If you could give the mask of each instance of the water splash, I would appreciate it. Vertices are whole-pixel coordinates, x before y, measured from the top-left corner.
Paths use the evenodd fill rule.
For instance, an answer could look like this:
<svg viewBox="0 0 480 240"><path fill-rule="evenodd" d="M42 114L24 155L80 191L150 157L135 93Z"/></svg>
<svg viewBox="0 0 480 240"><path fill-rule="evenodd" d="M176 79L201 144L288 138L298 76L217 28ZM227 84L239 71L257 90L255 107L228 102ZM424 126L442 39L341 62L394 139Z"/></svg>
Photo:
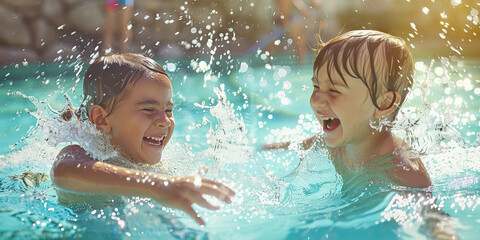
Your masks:
<svg viewBox="0 0 480 240"><path fill-rule="evenodd" d="M215 160L215 164L220 168L229 163L243 164L251 161L253 148L250 144L250 142L246 136L246 131L245 124L242 119L237 119L232 105L227 99L225 91L225 86L222 84L219 89L214 87L214 91L218 98L218 103L214 107L202 105L195 103L197 107L209 109L212 116L216 118L217 124L215 131L210 123L210 128L207 134L207 139L210 144L209 148L199 154L200 156L213 158Z"/></svg>
<svg viewBox="0 0 480 240"><path fill-rule="evenodd" d="M52 147L56 147L62 144L77 144L83 147L92 158L100 160L104 160L114 158L118 156L118 150L110 144L110 136L107 134L103 134L99 131L88 121L84 121L79 119L74 115L67 121L61 117L66 113L74 114L74 111L71 102L67 95L64 96L67 102L63 110L59 111L54 110L50 105L47 100L39 100L34 97L26 95L20 92L14 92L15 95L21 96L29 100L35 107L34 112L26 111L36 118L37 122L36 126L29 136L22 139L29 142L38 141L44 142Z"/></svg>
<svg viewBox="0 0 480 240"><path fill-rule="evenodd" d="M466 147L465 139L461 135L452 125L452 116L447 112L442 114L433 109L431 106L426 104L423 108L406 108L401 110L391 131L401 138L419 154L427 154L440 153L448 148L453 146Z"/></svg>
<svg viewBox="0 0 480 240"><path fill-rule="evenodd" d="M217 96L217 103L213 106L208 106L196 103L195 106L205 109L209 109L210 113L216 120L216 125L204 117L204 125L209 125L209 129L206 135L207 141L210 145L207 149L197 154L195 158L210 158L214 160L214 164L209 167L209 171L215 178L223 180L237 192L234 203L226 207L223 211L234 218L240 223L246 221L258 220L269 216L274 211L270 208L277 208L282 205L281 199L285 192L286 183L260 165L255 158L260 156L255 153L255 148L251 143L247 137L247 130L242 117L238 118L235 113L233 104L228 101L227 98L224 85L220 85L220 88L214 88L214 91Z"/></svg>

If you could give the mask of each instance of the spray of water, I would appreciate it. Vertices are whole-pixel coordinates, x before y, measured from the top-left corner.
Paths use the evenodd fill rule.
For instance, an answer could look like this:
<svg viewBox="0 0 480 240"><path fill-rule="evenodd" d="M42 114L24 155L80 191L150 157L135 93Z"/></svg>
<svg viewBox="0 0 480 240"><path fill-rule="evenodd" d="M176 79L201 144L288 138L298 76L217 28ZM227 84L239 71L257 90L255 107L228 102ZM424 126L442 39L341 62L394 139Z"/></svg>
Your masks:
<svg viewBox="0 0 480 240"><path fill-rule="evenodd" d="M216 118L217 122L216 130L213 130L212 124L210 124L210 129L206 136L210 145L208 149L200 153L199 155L205 157L210 157L215 159L215 164L220 168L229 163L243 164L249 162L252 157L252 147L246 135L246 130L245 125L242 119L237 119L233 109L233 104L227 101L224 84L222 84L219 89L214 87L214 91L218 98L218 104L212 107L203 105L196 103L197 107L209 109L212 116Z"/></svg>

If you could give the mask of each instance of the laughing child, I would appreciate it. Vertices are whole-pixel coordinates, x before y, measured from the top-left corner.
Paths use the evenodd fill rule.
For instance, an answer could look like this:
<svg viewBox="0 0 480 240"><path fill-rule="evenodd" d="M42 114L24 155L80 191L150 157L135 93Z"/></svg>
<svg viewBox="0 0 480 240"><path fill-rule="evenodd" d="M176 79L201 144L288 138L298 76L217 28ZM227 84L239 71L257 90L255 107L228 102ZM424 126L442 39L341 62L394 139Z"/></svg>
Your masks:
<svg viewBox="0 0 480 240"><path fill-rule="evenodd" d="M86 72L84 80L84 101L80 110L85 113L83 118L87 119L99 130L110 136L110 143L118 148L121 155L133 163L152 165L157 163L161 160L162 152L172 135L175 125L173 113L172 86L169 77L161 66L151 59L137 54L118 54L99 58L92 63ZM161 204L183 210L203 226L203 221L196 213L192 207L193 202L205 208L217 210L219 206L214 205L204 199L203 194L210 195L230 204L234 191L222 184L212 180L206 179L201 176L172 177L153 172L141 171L111 164L106 161L100 161L93 158L85 149L78 145L69 145L62 149L58 155L51 171L52 180L59 189L59 198L72 196L71 192L78 193L73 195L100 195L104 196L119 195L149 197Z"/></svg>
<svg viewBox="0 0 480 240"><path fill-rule="evenodd" d="M403 186L419 188L425 188L431 185L430 178L423 164L419 158L410 153L409 147L403 140L393 135L390 127L413 84L414 61L411 53L402 39L382 32L370 30L358 30L345 33L336 37L325 43L321 43L315 57L312 82L313 86L313 92L310 99L310 105L317 119L323 128L323 133L315 135L303 141L303 149L323 147L327 149L336 170L343 179L344 187L364 181L390 183ZM265 144L266 149L285 148L291 143Z"/></svg>

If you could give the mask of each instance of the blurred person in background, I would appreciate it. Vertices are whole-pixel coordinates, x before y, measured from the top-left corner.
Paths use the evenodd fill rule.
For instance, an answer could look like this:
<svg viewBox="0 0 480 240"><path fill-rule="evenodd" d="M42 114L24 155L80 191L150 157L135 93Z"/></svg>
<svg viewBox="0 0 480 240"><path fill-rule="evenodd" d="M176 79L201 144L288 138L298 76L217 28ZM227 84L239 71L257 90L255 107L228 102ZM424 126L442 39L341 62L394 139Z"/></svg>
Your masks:
<svg viewBox="0 0 480 240"><path fill-rule="evenodd" d="M279 22L285 33L288 32L292 39L294 44L298 63L302 63L305 57L307 51L306 47L306 41L304 37L304 32L305 24L305 20L310 18L314 14L314 10L310 10L307 4L302 0L276 0L279 15L279 19L276 19L275 22ZM314 7L321 7L323 3L322 0L311 0L311 5ZM325 27L324 23L320 21L320 28Z"/></svg>
<svg viewBox="0 0 480 240"><path fill-rule="evenodd" d="M117 43L119 48L118 51L122 53L127 52L127 50L132 38L131 26L129 26L133 13L134 0L106 0L106 13L105 28L103 38L103 48L106 54L110 53L114 49L114 42L113 42L115 33L118 29L118 41Z"/></svg>

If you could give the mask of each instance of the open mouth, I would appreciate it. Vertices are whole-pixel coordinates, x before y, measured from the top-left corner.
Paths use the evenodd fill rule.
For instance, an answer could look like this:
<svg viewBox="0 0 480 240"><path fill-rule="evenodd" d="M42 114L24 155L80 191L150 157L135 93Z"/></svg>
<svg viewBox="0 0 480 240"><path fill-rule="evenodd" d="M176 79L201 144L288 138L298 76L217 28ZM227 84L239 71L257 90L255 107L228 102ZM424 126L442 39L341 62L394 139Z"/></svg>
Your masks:
<svg viewBox="0 0 480 240"><path fill-rule="evenodd" d="M324 119L323 130L326 131L330 131L335 130L339 125L340 127L340 120L337 118L333 118L331 117L325 120Z"/></svg>
<svg viewBox="0 0 480 240"><path fill-rule="evenodd" d="M154 146L161 146L163 145L163 141L165 137L165 136L161 137L144 137L143 139L147 145L148 144Z"/></svg>

